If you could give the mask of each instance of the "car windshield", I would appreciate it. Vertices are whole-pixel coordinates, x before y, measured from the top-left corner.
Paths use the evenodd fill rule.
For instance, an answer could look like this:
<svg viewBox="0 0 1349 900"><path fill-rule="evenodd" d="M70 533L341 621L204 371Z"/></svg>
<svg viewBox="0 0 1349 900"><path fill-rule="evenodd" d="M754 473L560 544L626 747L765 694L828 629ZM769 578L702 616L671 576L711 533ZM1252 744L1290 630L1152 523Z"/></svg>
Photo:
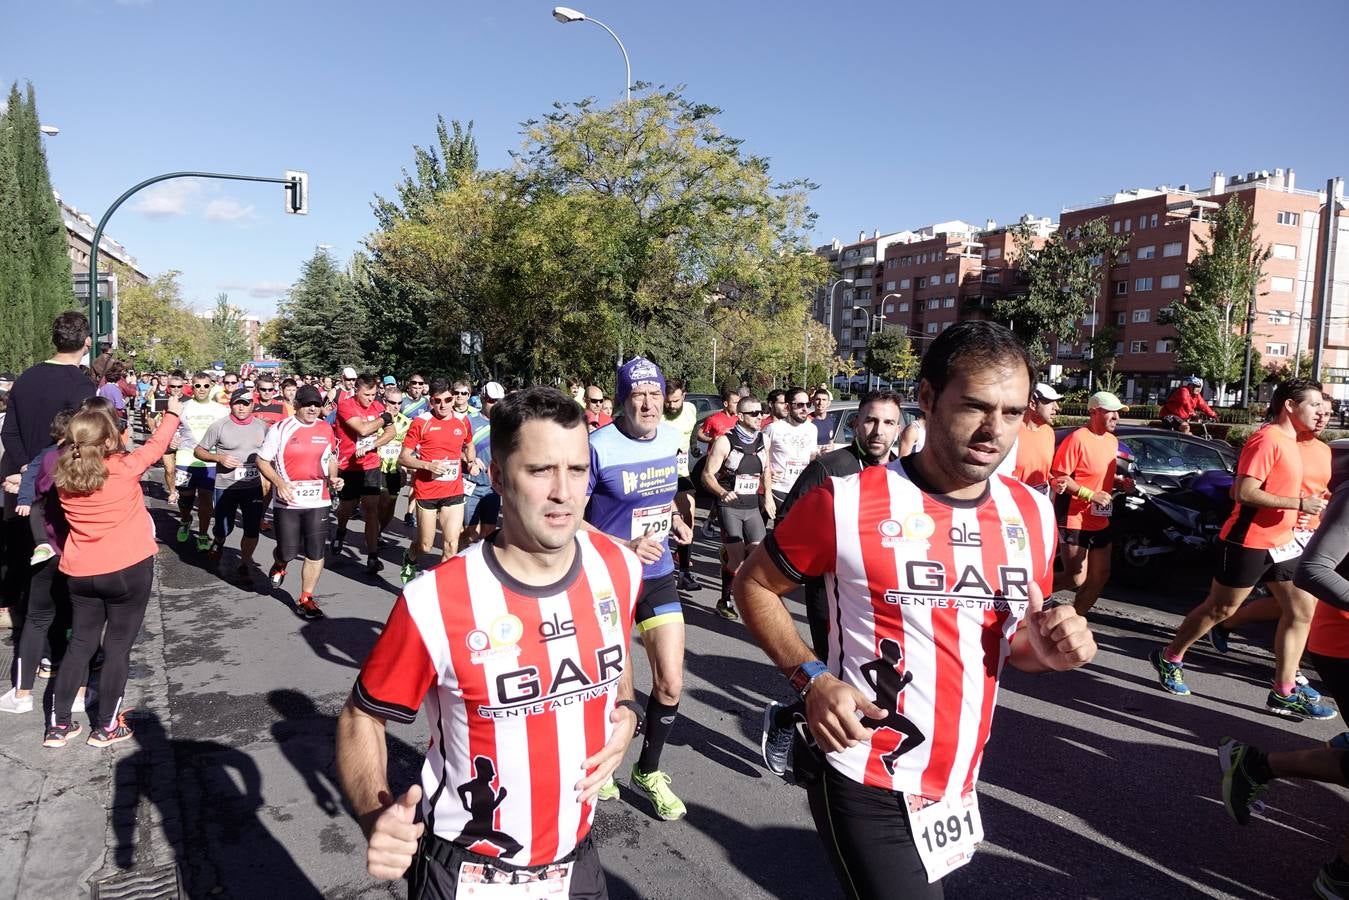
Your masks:
<svg viewBox="0 0 1349 900"><path fill-rule="evenodd" d="M1129 435L1119 438L1133 454L1138 467L1144 473L1152 474L1181 475L1212 470L1226 470L1230 466L1217 449L1196 441L1188 441L1178 437L1162 435Z"/></svg>

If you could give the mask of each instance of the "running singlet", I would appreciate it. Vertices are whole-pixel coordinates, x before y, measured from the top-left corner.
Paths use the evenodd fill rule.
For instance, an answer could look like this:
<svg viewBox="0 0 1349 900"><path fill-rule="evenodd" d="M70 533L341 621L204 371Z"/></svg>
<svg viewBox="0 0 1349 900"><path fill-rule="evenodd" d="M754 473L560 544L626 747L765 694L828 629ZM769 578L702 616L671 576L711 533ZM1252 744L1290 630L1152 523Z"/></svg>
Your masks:
<svg viewBox="0 0 1349 900"><path fill-rule="evenodd" d="M654 578L674 572L674 562L668 546L674 515L674 500L678 491L677 456L679 433L671 426L662 422L651 440L635 440L624 434L615 423L590 433L589 500L584 519L601 532L623 541L648 536L662 545L661 558L645 567L643 578Z"/></svg>
<svg viewBox="0 0 1349 900"><path fill-rule="evenodd" d="M1043 425L1033 428L1023 422L1016 446L1016 458L1012 476L1033 487L1045 486L1049 481L1049 475L1054 454L1055 435L1052 426Z"/></svg>
<svg viewBox="0 0 1349 900"><path fill-rule="evenodd" d="M542 865L566 856L589 834L595 805L577 803L572 786L582 777L582 762L608 742L619 679L629 663L628 644L640 582L640 564L636 555L602 535L580 532L573 569L556 585L535 588L521 584L502 571L489 538L407 584L352 689L355 706L377 717L412 724L421 705L430 723L431 739L422 773L422 813L427 826L439 837L477 853L522 866Z"/></svg>
<svg viewBox="0 0 1349 900"><path fill-rule="evenodd" d="M197 459L192 452L205 435L208 428L219 419L228 415L228 408L212 401L202 403L192 399L184 402L178 430L179 446L176 452L175 466L192 468L203 467L214 468L214 464Z"/></svg>
<svg viewBox="0 0 1349 900"><path fill-rule="evenodd" d="M1244 476L1253 477L1267 493L1291 498L1301 496L1303 477L1303 463L1294 440L1277 427L1267 425L1252 433L1241 450L1236 471L1237 478ZM1285 546L1293 540L1293 531L1299 510L1257 507L1236 503L1220 534L1220 538L1254 549L1271 549Z"/></svg>
<svg viewBox="0 0 1349 900"><path fill-rule="evenodd" d="M400 411L411 420L418 415L429 410L429 398L425 396L417 399L407 397L401 402Z"/></svg>
<svg viewBox="0 0 1349 900"><path fill-rule="evenodd" d="M788 493L817 450L817 429L809 420L797 425L786 419L770 423L762 432L769 449L768 465L773 469L773 491L780 493Z"/></svg>
<svg viewBox="0 0 1349 900"><path fill-rule="evenodd" d="M758 497L762 484L763 458L763 433L757 430L751 439L746 437L743 429L737 426L726 435L729 445L729 450L725 461L715 477L719 485L726 491L736 493L736 501L719 505L735 509L758 509L759 502Z"/></svg>
<svg viewBox="0 0 1349 900"><path fill-rule="evenodd" d="M321 419L310 425L304 425L294 418L290 418L269 429L257 456L272 464L281 478L291 483L295 498L293 503L286 504L278 494L275 499L276 506L294 508L317 508L329 506L331 501L327 478L329 461L336 450L336 440L331 427Z"/></svg>
<svg viewBox="0 0 1349 900"><path fill-rule="evenodd" d="M952 501L923 492L901 460L844 478L833 477L800 499L763 545L780 570L795 581L824 576L829 604L829 670L887 711L885 720L861 720L875 731L869 740L826 757L836 771L859 783L934 799L964 795L974 788L995 705L999 672L1010 651L1010 640L1026 610L1029 584L1034 580L1046 596L1050 595L1057 536L1049 499L1009 477L995 476L981 500Z"/></svg>
<svg viewBox="0 0 1349 900"><path fill-rule="evenodd" d="M440 420L427 411L413 420L403 441L403 448L412 450L423 462L450 461L449 471L441 475L421 469L414 471L413 493L417 500L428 500L459 496L464 492L462 478L462 452L471 444L472 436L469 425L464 419L454 415Z"/></svg>
<svg viewBox="0 0 1349 900"><path fill-rule="evenodd" d="M1110 493L1113 486L1117 467L1118 440L1113 433L1108 432L1098 435L1085 426L1070 433L1054 454L1051 471L1054 476L1066 474L1079 485L1090 489L1093 493L1102 492ZM1068 501L1064 527L1084 531L1100 531L1109 526L1113 508L1108 506L1103 507L1072 495L1064 494L1059 502Z"/></svg>
<svg viewBox="0 0 1349 900"><path fill-rule="evenodd" d="M677 415L672 417L666 414L663 421L675 428L680 437L680 447L677 460L679 477L687 478L690 474L689 454L693 433L697 426L697 410L694 404L686 401Z"/></svg>
<svg viewBox="0 0 1349 900"><path fill-rule="evenodd" d="M359 469L370 470L380 468L380 458L378 452L373 449L382 429L364 437L358 437L345 425L348 420L354 418L368 422L380 418L385 410L384 404L376 399L367 407L362 407L352 395L339 400L336 409L336 423L334 427L338 437L339 470ZM354 457L358 448L367 452L358 459Z"/></svg>
<svg viewBox="0 0 1349 900"><path fill-rule="evenodd" d="M395 431L395 439L378 448L381 470L386 473L396 473L399 469L398 461L401 455L402 445L413 420L404 415L401 411L389 408L392 418Z"/></svg>

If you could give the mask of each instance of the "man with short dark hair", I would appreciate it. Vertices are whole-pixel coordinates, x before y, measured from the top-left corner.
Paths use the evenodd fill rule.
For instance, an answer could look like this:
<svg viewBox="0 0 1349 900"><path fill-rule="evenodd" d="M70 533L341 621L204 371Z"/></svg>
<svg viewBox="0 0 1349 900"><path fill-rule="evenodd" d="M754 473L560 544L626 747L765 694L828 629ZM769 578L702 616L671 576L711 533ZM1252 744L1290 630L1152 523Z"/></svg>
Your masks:
<svg viewBox="0 0 1349 900"><path fill-rule="evenodd" d="M834 449L833 440L835 425L833 418L827 414L832 401L832 395L826 388L821 387L816 389L811 398L813 405L812 420L817 430L817 444L821 453L829 452Z"/></svg>
<svg viewBox="0 0 1349 900"><path fill-rule="evenodd" d="M331 550L338 554L345 544L347 524L359 500L365 525L366 572L373 577L383 567L378 555L380 530L380 496L385 487L380 465L379 448L393 440L396 432L391 415L376 397L378 382L375 376L366 374L353 378L354 393L341 399L336 406L339 474L342 479L336 529L331 542ZM355 371L349 368L344 371L344 382L346 373Z"/></svg>

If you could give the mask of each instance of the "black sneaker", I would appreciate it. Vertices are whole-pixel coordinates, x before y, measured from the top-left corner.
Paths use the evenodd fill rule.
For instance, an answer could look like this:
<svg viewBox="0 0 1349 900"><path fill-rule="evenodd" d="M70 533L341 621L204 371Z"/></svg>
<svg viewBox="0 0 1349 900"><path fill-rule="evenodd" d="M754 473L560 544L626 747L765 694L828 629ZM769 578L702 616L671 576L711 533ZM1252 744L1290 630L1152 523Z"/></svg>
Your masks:
<svg viewBox="0 0 1349 900"><path fill-rule="evenodd" d="M402 520L405 525L409 527L415 527L415 522L414 515L410 510L405 513Z"/></svg>
<svg viewBox="0 0 1349 900"><path fill-rule="evenodd" d="M382 570L383 566L382 560L376 555L368 556L365 568L367 574L372 576L376 575Z"/></svg>
<svg viewBox="0 0 1349 900"><path fill-rule="evenodd" d="M1231 632L1220 625L1215 625L1210 630L1208 634L1209 639L1214 649L1221 654L1227 654L1229 651L1229 637Z"/></svg>
<svg viewBox="0 0 1349 900"><path fill-rule="evenodd" d="M1222 789L1224 804L1230 817L1239 824L1248 824L1252 811L1262 811L1265 805L1258 799L1267 790L1267 783L1254 779L1247 771L1247 756L1253 748L1229 737L1224 737L1218 747L1219 761L1223 770Z"/></svg>
<svg viewBox="0 0 1349 900"><path fill-rule="evenodd" d="M67 725L48 725L45 731L43 743L43 747L50 748L65 748L70 738L78 734L81 730L81 724L73 722Z"/></svg>
<svg viewBox="0 0 1349 900"><path fill-rule="evenodd" d="M330 542L330 550L334 553L340 553L344 546L347 532L347 528L336 528Z"/></svg>
<svg viewBox="0 0 1349 900"><path fill-rule="evenodd" d="M780 728L775 724L780 713L785 707L776 702L770 702L764 711L761 735L761 754L767 768L780 777L785 775L790 762L793 731L792 727Z"/></svg>
<svg viewBox="0 0 1349 900"><path fill-rule="evenodd" d="M739 616L733 605L732 601L723 598L717 602L715 609L716 613L723 618L730 620L738 620Z"/></svg>

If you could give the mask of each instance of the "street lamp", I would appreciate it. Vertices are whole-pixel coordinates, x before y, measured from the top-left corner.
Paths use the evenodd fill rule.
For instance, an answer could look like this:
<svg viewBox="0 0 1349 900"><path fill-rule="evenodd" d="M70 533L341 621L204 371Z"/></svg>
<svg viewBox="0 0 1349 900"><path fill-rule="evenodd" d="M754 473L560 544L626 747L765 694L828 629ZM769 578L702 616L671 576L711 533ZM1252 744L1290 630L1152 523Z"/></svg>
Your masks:
<svg viewBox="0 0 1349 900"><path fill-rule="evenodd" d="M625 89L625 103L630 102L630 87L632 80L630 61L626 49L617 35L609 26L572 8L557 5L552 11L553 17L560 23L566 24L574 22L588 21L599 26L609 33L618 45L624 59L626 72Z"/></svg>
<svg viewBox="0 0 1349 900"><path fill-rule="evenodd" d="M39 126L39 131L43 134L50 137L59 134L60 130L59 127L44 124Z"/></svg>

